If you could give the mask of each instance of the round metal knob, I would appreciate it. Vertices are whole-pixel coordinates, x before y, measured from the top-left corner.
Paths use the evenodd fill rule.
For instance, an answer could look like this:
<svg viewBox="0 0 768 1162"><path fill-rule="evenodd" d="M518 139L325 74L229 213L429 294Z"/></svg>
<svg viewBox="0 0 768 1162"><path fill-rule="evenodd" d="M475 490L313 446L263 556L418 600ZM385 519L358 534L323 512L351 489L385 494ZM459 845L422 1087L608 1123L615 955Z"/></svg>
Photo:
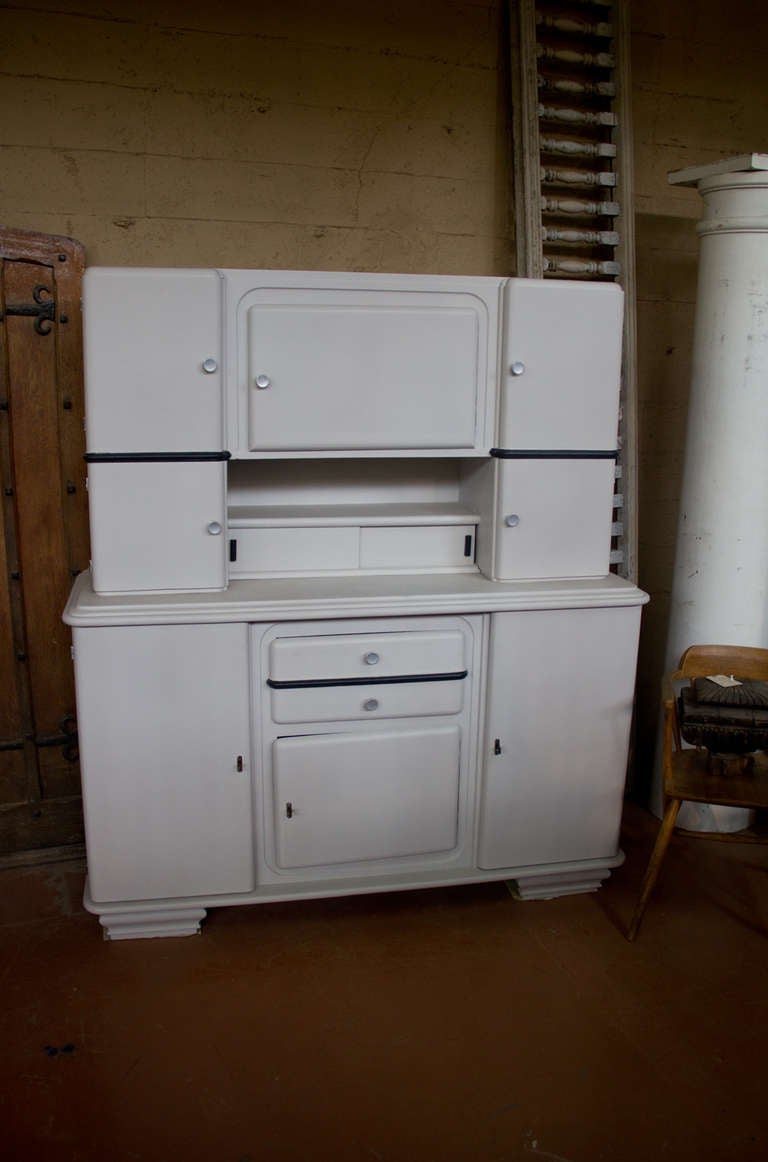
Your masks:
<svg viewBox="0 0 768 1162"><path fill-rule="evenodd" d="M261 390L269 388L271 385L271 381L268 375L261 373L256 376L254 382L256 387Z"/></svg>
<svg viewBox="0 0 768 1162"><path fill-rule="evenodd" d="M218 521L212 521L207 526L207 532L211 535L217 536L221 534L223 530L223 526Z"/></svg>
<svg viewBox="0 0 768 1162"><path fill-rule="evenodd" d="M525 363L518 361L514 361L510 367L510 372L512 376L518 377L524 374L526 370Z"/></svg>
<svg viewBox="0 0 768 1162"><path fill-rule="evenodd" d="M218 369L218 363L216 359L208 356L202 363L202 369L205 373L210 374L215 373Z"/></svg>
<svg viewBox="0 0 768 1162"><path fill-rule="evenodd" d="M367 700L363 703L363 709L367 711L376 711L379 707L379 702L376 698L372 698Z"/></svg>
<svg viewBox="0 0 768 1162"><path fill-rule="evenodd" d="M505 524L509 527L516 527L520 522L520 518L518 514L509 514L504 518Z"/></svg>
<svg viewBox="0 0 768 1162"><path fill-rule="evenodd" d="M375 652L369 652L364 655L364 662L369 665L373 665L377 664L380 660L380 656Z"/></svg>

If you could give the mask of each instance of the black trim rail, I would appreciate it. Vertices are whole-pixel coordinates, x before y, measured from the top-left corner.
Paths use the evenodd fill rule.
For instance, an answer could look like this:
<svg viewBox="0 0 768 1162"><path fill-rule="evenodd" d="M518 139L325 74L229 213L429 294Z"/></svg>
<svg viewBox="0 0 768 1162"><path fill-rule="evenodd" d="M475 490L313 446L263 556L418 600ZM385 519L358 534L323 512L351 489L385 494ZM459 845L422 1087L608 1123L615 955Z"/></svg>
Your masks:
<svg viewBox="0 0 768 1162"><path fill-rule="evenodd" d="M587 459L617 459L619 453L615 450L518 450L499 448L490 448L490 456L503 459L572 459L576 460Z"/></svg>
<svg viewBox="0 0 768 1162"><path fill-rule="evenodd" d="M147 452L85 453L84 460L88 463L101 463L190 462L217 462L228 461L231 457L231 451L215 451L213 452Z"/></svg>
<svg viewBox="0 0 768 1162"><path fill-rule="evenodd" d="M374 678L370 677L330 679L314 679L281 681L267 678L266 684L271 688L280 690L291 689L305 689L327 687L340 687L416 683L462 680L467 678L468 674L467 670L456 672L428 674L387 676Z"/></svg>

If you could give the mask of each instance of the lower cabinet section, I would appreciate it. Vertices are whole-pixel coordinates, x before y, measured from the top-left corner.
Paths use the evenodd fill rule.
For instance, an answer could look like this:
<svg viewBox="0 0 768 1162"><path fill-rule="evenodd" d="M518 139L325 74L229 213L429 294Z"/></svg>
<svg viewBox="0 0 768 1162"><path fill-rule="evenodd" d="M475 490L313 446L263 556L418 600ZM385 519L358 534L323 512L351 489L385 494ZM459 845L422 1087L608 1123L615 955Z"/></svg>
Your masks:
<svg viewBox="0 0 768 1162"><path fill-rule="evenodd" d="M550 610L492 614L484 770L480 802L478 866L487 869L609 858L617 854L632 709L640 607L605 609Z"/></svg>
<svg viewBox="0 0 768 1162"><path fill-rule="evenodd" d="M74 630L81 761L91 898L101 902L182 897L248 891L254 886L250 767L247 625L114 626Z"/></svg>
<svg viewBox="0 0 768 1162"><path fill-rule="evenodd" d="M489 614L291 622L87 627L74 630L89 869L87 904L114 938L196 932L208 906L507 879L524 898L593 890L621 859L618 843L640 612L640 601L626 606L519 610Z"/></svg>
<svg viewBox="0 0 768 1162"><path fill-rule="evenodd" d="M388 732L367 730L356 734L328 734L276 739L273 745L273 798L277 866L284 868L321 866L348 862L385 859L453 850L458 838L460 760L460 730L455 724Z"/></svg>

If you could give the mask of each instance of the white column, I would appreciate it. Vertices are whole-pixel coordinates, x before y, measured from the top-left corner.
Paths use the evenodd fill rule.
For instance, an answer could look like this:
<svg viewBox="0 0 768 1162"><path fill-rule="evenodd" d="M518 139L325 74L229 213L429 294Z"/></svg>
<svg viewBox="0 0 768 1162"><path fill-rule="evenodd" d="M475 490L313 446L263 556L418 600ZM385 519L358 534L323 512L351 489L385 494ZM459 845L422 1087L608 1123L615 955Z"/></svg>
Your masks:
<svg viewBox="0 0 768 1162"><path fill-rule="evenodd" d="M704 215L697 228L701 239L693 358L684 470L665 668L675 668L686 646L703 643L768 646L768 155L752 155L669 175L670 183L696 185L704 203ZM679 825L698 830L739 830L749 822L749 811L685 804Z"/></svg>

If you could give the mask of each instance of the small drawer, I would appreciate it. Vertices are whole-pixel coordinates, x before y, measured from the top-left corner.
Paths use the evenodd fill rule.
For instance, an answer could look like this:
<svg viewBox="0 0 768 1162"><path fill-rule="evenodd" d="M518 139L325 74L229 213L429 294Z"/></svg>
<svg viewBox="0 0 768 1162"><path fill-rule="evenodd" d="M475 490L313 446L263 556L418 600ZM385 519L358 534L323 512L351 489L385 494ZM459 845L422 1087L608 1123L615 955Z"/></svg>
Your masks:
<svg viewBox="0 0 768 1162"><path fill-rule="evenodd" d="M237 547L230 551L229 577L250 577L276 574L333 572L358 569L359 560L358 529L350 527L279 527L269 528L231 529L231 535Z"/></svg>
<svg viewBox="0 0 768 1162"><path fill-rule="evenodd" d="M360 531L360 569L391 570L475 570L475 525L422 526L362 527Z"/></svg>
<svg viewBox="0 0 768 1162"><path fill-rule="evenodd" d="M378 679L391 676L457 673L466 669L464 637L457 629L430 632L425 631L276 638L269 646L269 677L277 682L357 678Z"/></svg>
<svg viewBox="0 0 768 1162"><path fill-rule="evenodd" d="M455 678L442 681L384 683L380 684L335 686L319 686L290 689L271 689L271 716L275 723L323 722L458 714L462 710L466 680Z"/></svg>

